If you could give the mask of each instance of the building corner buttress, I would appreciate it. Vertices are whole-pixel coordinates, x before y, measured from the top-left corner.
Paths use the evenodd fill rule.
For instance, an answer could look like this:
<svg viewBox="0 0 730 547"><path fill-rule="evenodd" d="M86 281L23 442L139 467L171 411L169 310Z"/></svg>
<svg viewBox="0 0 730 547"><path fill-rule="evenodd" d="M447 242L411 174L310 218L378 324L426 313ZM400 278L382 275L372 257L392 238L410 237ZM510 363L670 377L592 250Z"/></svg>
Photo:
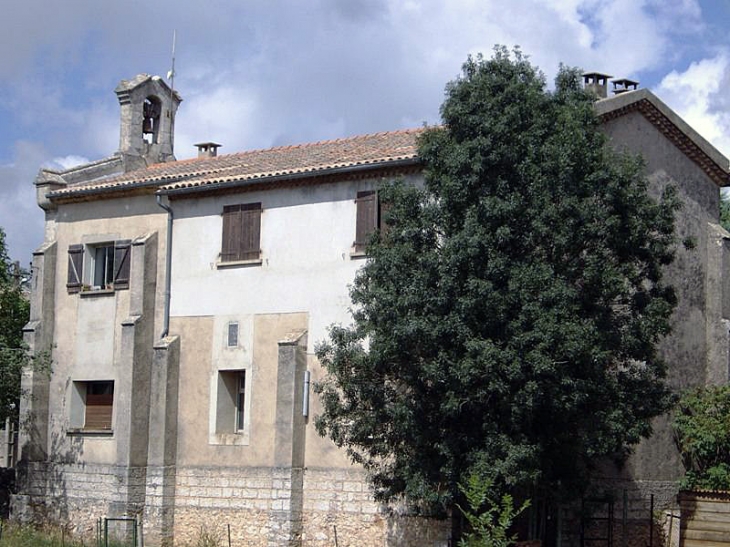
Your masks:
<svg viewBox="0 0 730 547"><path fill-rule="evenodd" d="M727 383L730 379L730 234L717 224L708 223L708 260L705 301L707 327L706 331L707 355L705 381L706 385L718 385Z"/></svg>

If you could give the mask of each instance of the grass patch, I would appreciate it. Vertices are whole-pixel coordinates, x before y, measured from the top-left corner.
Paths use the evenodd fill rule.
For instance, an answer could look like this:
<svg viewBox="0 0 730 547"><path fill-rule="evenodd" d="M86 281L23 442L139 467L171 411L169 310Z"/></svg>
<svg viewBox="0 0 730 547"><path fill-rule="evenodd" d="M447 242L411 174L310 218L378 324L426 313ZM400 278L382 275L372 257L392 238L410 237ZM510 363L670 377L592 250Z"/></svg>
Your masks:
<svg viewBox="0 0 730 547"><path fill-rule="evenodd" d="M96 547L96 543L94 539L85 541L81 539L74 538L67 532L60 528L37 529L29 525L22 525L0 521L0 547Z"/></svg>
<svg viewBox="0 0 730 547"><path fill-rule="evenodd" d="M84 538L77 537L61 527L36 527L29 525L24 525L0 520L0 547L99 547L96 537ZM110 540L107 547L131 547L131 543Z"/></svg>

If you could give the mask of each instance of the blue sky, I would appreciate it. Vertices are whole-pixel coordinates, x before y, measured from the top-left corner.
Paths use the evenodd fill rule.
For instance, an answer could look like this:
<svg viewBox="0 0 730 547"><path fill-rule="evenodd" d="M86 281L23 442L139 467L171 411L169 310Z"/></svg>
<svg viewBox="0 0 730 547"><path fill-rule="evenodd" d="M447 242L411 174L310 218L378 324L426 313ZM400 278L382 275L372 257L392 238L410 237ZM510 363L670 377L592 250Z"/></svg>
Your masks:
<svg viewBox="0 0 730 547"><path fill-rule="evenodd" d="M456 76L467 55L479 52L489 55L494 44L519 45L551 80L561 63L638 80L657 94L726 155L730 155L730 90L730 0L307 0L209 0L205 2L80 0L6 2L0 22L0 224L6 231L11 256L27 266L32 251L43 242L43 213L35 204L33 181L40 166L63 167L113 154L118 146L118 104L113 91L119 81L141 73L165 75L170 67L173 28L177 31L175 87L184 98L177 120L175 149L178 159L195 155L193 143L212 139L223 144L222 153L436 123L445 84Z"/></svg>

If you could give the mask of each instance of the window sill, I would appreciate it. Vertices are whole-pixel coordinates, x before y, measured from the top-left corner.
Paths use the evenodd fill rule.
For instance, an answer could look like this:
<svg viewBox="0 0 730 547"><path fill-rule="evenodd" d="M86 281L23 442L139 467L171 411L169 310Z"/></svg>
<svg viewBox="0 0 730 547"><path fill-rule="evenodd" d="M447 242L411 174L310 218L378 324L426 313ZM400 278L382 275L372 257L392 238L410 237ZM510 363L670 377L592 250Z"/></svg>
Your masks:
<svg viewBox="0 0 730 547"><path fill-rule="evenodd" d="M245 446L249 445L249 435L247 431L243 431L239 433L214 433L209 436L209 445L236 446Z"/></svg>
<svg viewBox="0 0 730 547"><path fill-rule="evenodd" d="M356 251L354 250L350 252L350 258L353 259L361 259L369 257L365 251Z"/></svg>
<svg viewBox="0 0 730 547"><path fill-rule="evenodd" d="M74 428L70 428L66 432L67 436L78 436L101 437L113 437L113 429L99 429L101 430L94 429Z"/></svg>
<svg viewBox="0 0 730 547"><path fill-rule="evenodd" d="M215 266L219 269L260 266L263 262L263 259L259 258L257 259L244 260L236 261L217 261Z"/></svg>
<svg viewBox="0 0 730 547"><path fill-rule="evenodd" d="M90 289L88 290L83 290L78 293L81 297L87 297L106 296L113 295L115 291L114 289Z"/></svg>

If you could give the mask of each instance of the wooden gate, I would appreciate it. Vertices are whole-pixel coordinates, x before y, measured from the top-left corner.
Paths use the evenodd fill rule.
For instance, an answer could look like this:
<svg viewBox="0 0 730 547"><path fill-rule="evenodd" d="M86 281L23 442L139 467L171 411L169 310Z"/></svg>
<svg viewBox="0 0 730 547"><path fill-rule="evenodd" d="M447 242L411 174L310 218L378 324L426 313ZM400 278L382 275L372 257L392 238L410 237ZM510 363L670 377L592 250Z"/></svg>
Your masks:
<svg viewBox="0 0 730 547"><path fill-rule="evenodd" d="M679 496L681 515L680 538L680 547L730 547L730 492L694 492L682 491Z"/></svg>

